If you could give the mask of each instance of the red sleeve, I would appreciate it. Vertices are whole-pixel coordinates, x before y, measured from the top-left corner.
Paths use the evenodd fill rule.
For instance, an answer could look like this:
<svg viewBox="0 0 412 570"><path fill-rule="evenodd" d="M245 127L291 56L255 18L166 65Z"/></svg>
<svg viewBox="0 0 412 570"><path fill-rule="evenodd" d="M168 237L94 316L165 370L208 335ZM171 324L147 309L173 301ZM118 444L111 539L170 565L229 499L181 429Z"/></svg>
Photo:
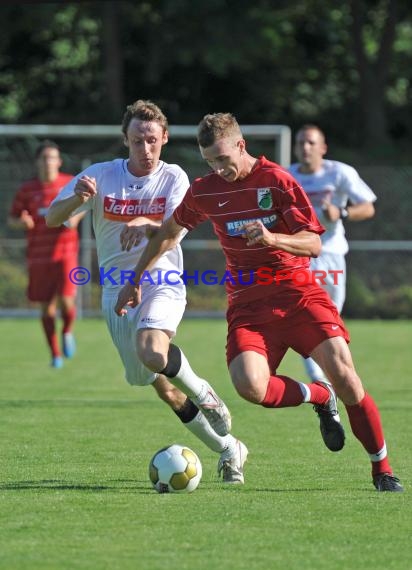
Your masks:
<svg viewBox="0 0 412 570"><path fill-rule="evenodd" d="M25 187L23 185L18 191L15 196L11 205L10 212L9 211L10 216L18 218L21 214L23 210L27 210L28 208L27 202L26 198L27 194L25 191Z"/></svg>
<svg viewBox="0 0 412 570"><path fill-rule="evenodd" d="M190 231L200 224L208 219L208 216L203 212L201 210L199 206L199 199L198 201L195 196L196 180L188 189L181 203L174 211L173 215L176 222Z"/></svg>

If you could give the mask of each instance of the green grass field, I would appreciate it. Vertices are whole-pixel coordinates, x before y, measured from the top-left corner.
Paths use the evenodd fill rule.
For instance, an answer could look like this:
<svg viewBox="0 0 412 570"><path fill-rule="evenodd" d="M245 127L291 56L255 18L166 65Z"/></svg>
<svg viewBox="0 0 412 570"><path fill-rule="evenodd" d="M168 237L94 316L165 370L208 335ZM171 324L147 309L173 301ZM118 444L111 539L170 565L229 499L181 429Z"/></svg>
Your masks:
<svg viewBox="0 0 412 570"><path fill-rule="evenodd" d="M300 570L407 570L412 568L411 404L412 400L412 327L410 322L349 322L354 358L365 384L379 404L393 466L405 486L405 494L379 494L372 487L368 457L350 432L345 411L341 410L347 433L347 444L341 453L333 454L324 447L318 430L318 421L310 405L286 410L267 410L242 401L231 386L224 359L225 321L185 320L175 341L184 349L196 370L211 380L232 409L234 433L246 442L250 452L244 487L224 487L216 477L217 457L187 431L150 388L131 388L125 383L120 363L102 320L84 320L77 323L78 355L60 371L48 368L49 358L37 320L0 320L2 372L0 406L1 453L0 476L0 568L8 570L140 569L144 570L275 569ZM174 441L192 447L202 460L204 476L198 489L191 495L159 495L152 490L147 476L148 462L156 450ZM300 359L291 352L285 359L281 372L303 379Z"/></svg>

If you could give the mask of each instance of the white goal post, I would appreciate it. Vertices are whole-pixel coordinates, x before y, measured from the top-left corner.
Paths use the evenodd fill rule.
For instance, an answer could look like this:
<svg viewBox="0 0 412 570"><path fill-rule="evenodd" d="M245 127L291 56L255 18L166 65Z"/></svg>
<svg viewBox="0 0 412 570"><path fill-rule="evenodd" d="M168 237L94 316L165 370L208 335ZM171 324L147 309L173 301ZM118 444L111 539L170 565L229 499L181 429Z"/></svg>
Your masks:
<svg viewBox="0 0 412 570"><path fill-rule="evenodd" d="M49 125L45 124L31 125L8 125L2 124L0 127L0 136L9 137L29 136L48 137L81 137L94 138L108 137L121 138L121 131L119 125ZM291 128L286 125L266 124L264 125L241 125L242 132L246 136L251 136L255 139L274 140L274 148L273 159L284 167L290 166L291 150ZM169 132L172 138L180 139L185 138L196 138L197 126L193 125L169 125Z"/></svg>

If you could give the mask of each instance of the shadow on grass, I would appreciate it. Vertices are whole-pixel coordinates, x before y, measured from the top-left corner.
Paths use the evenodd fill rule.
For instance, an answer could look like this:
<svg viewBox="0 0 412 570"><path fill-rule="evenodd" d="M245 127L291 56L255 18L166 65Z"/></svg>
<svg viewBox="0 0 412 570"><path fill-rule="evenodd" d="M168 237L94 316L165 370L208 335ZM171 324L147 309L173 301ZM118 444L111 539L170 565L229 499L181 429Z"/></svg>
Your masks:
<svg viewBox="0 0 412 570"><path fill-rule="evenodd" d="M30 491L34 490L41 491L74 491L95 492L97 493L106 492L131 493L136 492L140 494L153 494L153 489L148 485L147 481L125 480L116 480L101 484L78 483L62 480L52 480L15 481L7 483L0 483L0 491ZM254 487L231 485L226 485L219 482L213 483L207 482L202 484L202 489L206 491L219 491L244 494L251 493L324 493L336 490L328 488L280 488Z"/></svg>
<svg viewBox="0 0 412 570"><path fill-rule="evenodd" d="M84 399L61 399L39 400L32 399L34 400L0 400L0 408L21 408L44 407L81 407L108 408L122 408L126 407L131 408L147 405L148 402L144 401L131 400L106 400Z"/></svg>
<svg viewBox="0 0 412 570"><path fill-rule="evenodd" d="M117 480L104 484L76 483L68 481L50 479L52 480L24 481L17 481L6 483L0 483L0 491L33 490L50 491L61 490L76 491L97 492L114 491L122 493L125 492L133 492L137 491L144 494L153 493L153 491L148 485L147 481L125 480Z"/></svg>
<svg viewBox="0 0 412 570"><path fill-rule="evenodd" d="M34 490L43 492L58 491L70 491L90 493L97 493L114 492L120 494L158 495L146 481L126 480L114 480L103 484L77 483L61 480L39 480L37 481L17 481L6 483L0 483L0 492L5 491L32 491ZM291 495L298 494L331 493L335 494L347 493L347 490L327 487L283 488L279 487L275 488L226 485L219 482L214 483L208 482L202 482L201 486L197 491L197 493L216 491L227 493L237 493L240 497L251 493L278 494ZM362 494L377 495L376 490L371 486L370 488L360 487L357 491Z"/></svg>

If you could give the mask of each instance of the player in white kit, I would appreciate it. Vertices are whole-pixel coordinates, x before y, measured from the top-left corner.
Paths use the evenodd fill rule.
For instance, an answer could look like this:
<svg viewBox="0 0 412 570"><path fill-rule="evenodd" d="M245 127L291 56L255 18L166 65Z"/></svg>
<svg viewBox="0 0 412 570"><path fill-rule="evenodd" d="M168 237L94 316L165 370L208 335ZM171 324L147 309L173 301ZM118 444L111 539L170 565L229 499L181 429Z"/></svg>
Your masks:
<svg viewBox="0 0 412 570"><path fill-rule="evenodd" d="M146 276L142 286L142 303L134 309L130 308L123 318L117 317L114 310L120 288L133 277L132 271L150 236L173 211L183 198L189 185L188 177L180 167L160 160L161 149L168 140L168 124L165 116L158 106L150 101L139 100L128 106L123 118L122 129L125 144L129 151L129 158L91 165L65 186L51 205L47 217L47 224L51 226L61 225L73 215L85 211L92 211L100 274L100 282L103 287L102 308L111 336L123 363L127 383L138 386L152 385L161 399L169 405L188 429L199 438L212 450L220 454L218 469L226 483L244 483L243 466L247 456L247 447L230 434L231 422L229 410L207 381L197 376L181 350L171 341L183 316L186 303L186 288L180 276L183 272L183 259L180 244L182 233Z"/></svg>
<svg viewBox="0 0 412 570"><path fill-rule="evenodd" d="M377 197L367 184L362 180L356 170L347 164L337 161L324 159L327 149L325 134L317 125L308 124L302 126L296 134L294 151L298 161L290 166L289 171L304 189L314 207L319 220L326 230L321 236L322 246L321 254L316 258L311 258L311 271L318 271L318 282L326 289L340 312L342 311L346 293L346 265L345 258L348 248L343 221L361 221L373 217L375 211L373 203ZM312 381L326 379L323 371L310 357L304 360L307 373Z"/></svg>

